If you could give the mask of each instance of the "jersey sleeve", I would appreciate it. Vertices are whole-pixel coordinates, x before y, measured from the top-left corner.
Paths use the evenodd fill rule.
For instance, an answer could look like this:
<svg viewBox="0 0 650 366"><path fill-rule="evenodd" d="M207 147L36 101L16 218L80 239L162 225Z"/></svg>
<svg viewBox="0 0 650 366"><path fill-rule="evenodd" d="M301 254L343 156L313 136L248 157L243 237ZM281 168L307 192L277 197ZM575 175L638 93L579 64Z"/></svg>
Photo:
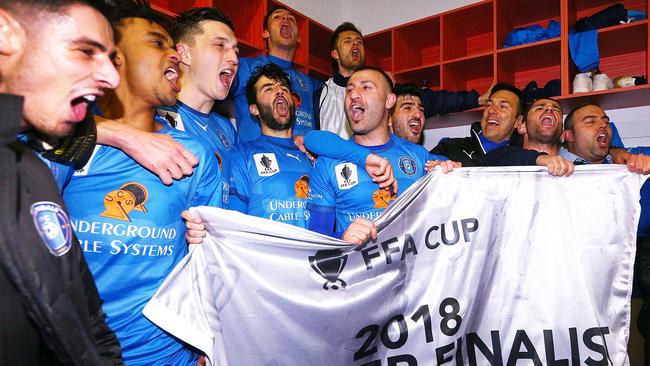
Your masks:
<svg viewBox="0 0 650 366"><path fill-rule="evenodd" d="M243 213L248 213L249 191L248 187L250 187L250 178L248 172L248 165L244 149L242 145L238 145L231 155L232 161L232 177L229 195L230 195L230 208Z"/></svg>
<svg viewBox="0 0 650 366"><path fill-rule="evenodd" d="M351 140L345 140L336 134L328 131L318 131L314 130L306 134L304 140L306 148L317 155L335 159L348 160L361 167L365 167L367 157L371 154L370 150L362 146L358 145Z"/></svg>

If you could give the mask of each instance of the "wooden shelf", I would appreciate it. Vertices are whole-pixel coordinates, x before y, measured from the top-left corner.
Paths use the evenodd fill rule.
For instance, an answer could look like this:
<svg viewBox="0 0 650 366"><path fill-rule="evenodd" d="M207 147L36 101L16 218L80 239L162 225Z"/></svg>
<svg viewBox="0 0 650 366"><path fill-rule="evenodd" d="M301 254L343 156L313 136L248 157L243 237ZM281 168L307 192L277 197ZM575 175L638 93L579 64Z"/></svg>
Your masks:
<svg viewBox="0 0 650 366"><path fill-rule="evenodd" d="M310 68L319 69L319 71L327 75L332 73L332 59L330 55L330 39L333 33L331 30L314 22L309 22L309 64Z"/></svg>
<svg viewBox="0 0 650 366"><path fill-rule="evenodd" d="M391 40L392 31L389 30L368 35L364 37L365 60L366 65L378 67L391 72L393 68L392 63L392 38Z"/></svg>
<svg viewBox="0 0 650 366"><path fill-rule="evenodd" d="M440 17L434 17L394 29L394 48L393 46L394 71L397 72L425 65L432 65L439 64L441 59L440 36Z"/></svg>
<svg viewBox="0 0 650 366"><path fill-rule="evenodd" d="M525 27L533 25L540 25L544 27L548 26L550 20L560 21L561 5L561 0L547 0L541 5L539 0L502 0L496 2L496 41L498 49L502 49L507 37L514 28Z"/></svg>
<svg viewBox="0 0 650 366"><path fill-rule="evenodd" d="M474 89L481 93L487 90L494 81L494 53L489 55L471 58L460 61L446 63L442 65L442 88L447 90L456 91L470 90Z"/></svg>
<svg viewBox="0 0 650 366"><path fill-rule="evenodd" d="M494 39L493 1L484 1L477 4L465 7L455 11L447 13L442 16L442 56L445 61L464 57L478 55L487 52L493 52L495 48Z"/></svg>
<svg viewBox="0 0 650 366"><path fill-rule="evenodd" d="M394 75L397 83L411 83L417 86L426 86L436 90L440 88L440 65L434 65L432 66L427 66L417 67L406 70L395 72Z"/></svg>
<svg viewBox="0 0 650 366"><path fill-rule="evenodd" d="M497 54L497 67L496 80L510 83L523 90L529 82L536 81L539 87L543 87L548 81L555 79L561 79L561 44L558 37L553 40L537 42L526 47L514 47L511 49L501 49ZM531 54L537 57L530 57Z"/></svg>

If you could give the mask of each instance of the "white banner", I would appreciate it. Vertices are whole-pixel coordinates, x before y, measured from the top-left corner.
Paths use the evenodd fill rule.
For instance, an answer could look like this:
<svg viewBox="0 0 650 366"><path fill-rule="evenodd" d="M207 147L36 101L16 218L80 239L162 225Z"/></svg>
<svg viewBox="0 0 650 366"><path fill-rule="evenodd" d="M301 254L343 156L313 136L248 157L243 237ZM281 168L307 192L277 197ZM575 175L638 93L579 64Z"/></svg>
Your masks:
<svg viewBox="0 0 650 366"><path fill-rule="evenodd" d="M426 365L628 365L626 349L630 322L630 299L642 177L627 172L623 166L578 167L571 178L556 178L537 168L461 168L450 174L432 173L413 186L376 221L380 230L377 241L361 247L350 247L337 240L291 226L218 209L202 207L194 211L208 223L208 238L179 264L144 310L146 316L164 329L204 352L212 365L378 365L403 366Z"/></svg>

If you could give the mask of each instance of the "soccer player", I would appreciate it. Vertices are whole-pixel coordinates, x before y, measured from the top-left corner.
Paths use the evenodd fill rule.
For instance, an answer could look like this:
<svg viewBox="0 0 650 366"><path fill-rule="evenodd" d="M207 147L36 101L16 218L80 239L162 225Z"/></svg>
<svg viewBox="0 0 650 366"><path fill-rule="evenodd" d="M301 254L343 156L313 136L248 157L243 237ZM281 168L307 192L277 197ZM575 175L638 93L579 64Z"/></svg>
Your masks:
<svg viewBox="0 0 650 366"><path fill-rule="evenodd" d="M156 114L156 107L175 104L178 91L179 56L169 35L157 22L156 16L147 6L122 8L123 13L115 28L118 51L113 61L123 81L119 87L98 100L99 109L106 118L146 131L168 134L184 144L199 158L199 164L192 175L167 186L161 183L157 177L139 165L118 149L100 145L84 168L76 173L64 190L64 197L70 208L73 226L78 232L81 246L105 303L108 323L116 333L122 345L125 362L132 365L196 365L199 358L194 352L146 319L141 312L146 303L173 268L189 251L184 239L184 224L180 216L183 210L196 205L221 206L220 169L214 154L198 140L169 127L168 123Z"/></svg>
<svg viewBox="0 0 650 366"><path fill-rule="evenodd" d="M390 110L389 125L391 133L413 143L422 145L423 141L423 131L425 122L424 109L421 90L412 84L396 84L394 90L397 99L394 105Z"/></svg>
<svg viewBox="0 0 650 366"><path fill-rule="evenodd" d="M377 236L373 220L397 197L395 193L378 187L364 169L358 169L355 163L341 159L336 159L320 156L312 170L310 178L310 195L308 207L311 213L309 229L339 238L352 243L359 244ZM355 71L349 79L346 91L345 108L347 116L354 134L354 142L367 148L372 152L388 160L394 168L395 176L401 191L405 190L414 182L425 174L426 161L432 159L431 155L422 147L390 134L388 126L389 110L395 102L396 98L392 91L393 85L388 75L380 69L369 67L362 67Z"/></svg>
<svg viewBox="0 0 650 366"><path fill-rule="evenodd" d="M309 213L305 210L309 189L309 176L311 164L307 156L297 148L292 139L292 127L295 116L295 107L289 78L279 66L270 63L256 68L246 86L246 93L250 108L250 112L260 120L262 134L256 140L242 143L235 154L233 176L234 176L233 199L241 202L239 210L244 213L307 228Z"/></svg>
<svg viewBox="0 0 650 366"><path fill-rule="evenodd" d="M522 121L525 108L521 91L512 85L504 83L498 83L492 87L480 122L474 123L471 127L470 132L471 136L463 138L444 138L431 151L432 153L446 156L450 159L462 163L462 167L482 166L486 165L484 155L497 148L507 145L521 145L521 137L514 132L516 127Z"/></svg>
<svg viewBox="0 0 650 366"><path fill-rule="evenodd" d="M215 112L211 112L216 100L225 100L238 68L237 43L232 22L218 9L210 7L193 8L176 18L171 30L180 58L180 83L182 87L176 104L170 108L165 106L157 110L159 114L167 119L173 127L185 132L198 139L211 148L219 162L221 170L221 190L225 208L228 208L231 171L231 155L237 142L237 134L229 120Z"/></svg>
<svg viewBox="0 0 650 366"><path fill-rule="evenodd" d="M365 64L365 50L361 32L355 25L349 22L344 22L336 28L330 39L330 54L332 58L332 64L335 71L332 77L325 82L322 89L318 91L316 98L318 105L315 109L317 122L320 130L333 132L345 139L349 139L353 135L348 123L344 109L345 90L349 76L356 70ZM421 88L421 97L424 108L424 118L471 109L485 104L489 91L480 96L475 90L454 92L445 90L435 91L428 88Z"/></svg>
<svg viewBox="0 0 650 366"><path fill-rule="evenodd" d="M241 58L239 68L234 86L231 93L235 100L236 108L237 129L240 140L244 142L256 139L260 134L259 122L250 112L245 90L247 82L256 67L269 63L273 63L281 67L291 80L291 89L295 92L294 96L297 100L296 105L296 117L293 127L293 134L301 137L296 138L297 145L302 145L302 137L307 132L315 128L315 122L313 101L314 93L321 87L322 83L292 68L292 64L299 44L299 30L295 16L286 8L278 7L271 10L264 19L264 28L263 37L267 43L268 54L252 58Z"/></svg>
<svg viewBox="0 0 650 366"><path fill-rule="evenodd" d="M5 0L0 3L0 107L2 113L0 127L0 267L0 363L4 365L109 364L122 365L120 346L115 335L106 324L101 300L70 225L68 215L51 172L26 141L46 140L50 143L68 134L84 117L90 101L102 94L103 89L117 87L119 76L111 62L114 47L112 31L105 11L86 1Z"/></svg>

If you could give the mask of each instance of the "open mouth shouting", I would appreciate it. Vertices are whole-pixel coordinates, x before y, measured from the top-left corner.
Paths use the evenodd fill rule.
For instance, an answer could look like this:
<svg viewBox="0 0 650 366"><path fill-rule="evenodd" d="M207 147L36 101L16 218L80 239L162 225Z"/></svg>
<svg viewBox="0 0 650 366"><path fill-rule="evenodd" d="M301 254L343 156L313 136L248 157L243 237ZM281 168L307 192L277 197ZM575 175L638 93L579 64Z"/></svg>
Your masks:
<svg viewBox="0 0 650 366"><path fill-rule="evenodd" d="M279 96L277 97L276 97L273 103L273 108L276 115L281 118L288 118L290 115L290 108L287 99L283 96Z"/></svg>
<svg viewBox="0 0 650 366"><path fill-rule="evenodd" d="M606 132L607 131L601 131L597 134L596 138L597 142L599 148L607 148L607 150L610 146L610 142L611 138L610 137Z"/></svg>
<svg viewBox="0 0 650 366"><path fill-rule="evenodd" d="M422 129L422 125L420 119L419 119L414 118L409 120L407 125L409 130L415 135L419 135Z"/></svg>
<svg viewBox="0 0 650 366"><path fill-rule="evenodd" d="M280 36L284 38L292 38L293 34L293 30L291 26L288 22L283 22L280 27Z"/></svg>
<svg viewBox="0 0 650 366"><path fill-rule="evenodd" d="M231 84L235 74L235 72L234 68L230 67L229 68L223 69L219 74L219 79L222 84L227 88L229 88Z"/></svg>
<svg viewBox="0 0 650 366"><path fill-rule="evenodd" d="M173 90L177 93L181 90L178 84L179 73L178 66L170 66L165 70L164 75L166 79L167 79Z"/></svg>
<svg viewBox="0 0 650 366"><path fill-rule="evenodd" d="M350 108L350 119L354 121L357 121L362 120L365 112L365 108L364 108L358 103L351 103Z"/></svg>
<svg viewBox="0 0 650 366"><path fill-rule="evenodd" d="M356 60L359 60L361 57L361 53L360 48L355 46L355 47L352 48L350 53L352 58Z"/></svg>
<svg viewBox="0 0 650 366"><path fill-rule="evenodd" d="M88 106L92 103L99 97L104 94L98 91L79 96L72 99L70 103L72 111L72 121L77 122L82 121L86 115Z"/></svg>

